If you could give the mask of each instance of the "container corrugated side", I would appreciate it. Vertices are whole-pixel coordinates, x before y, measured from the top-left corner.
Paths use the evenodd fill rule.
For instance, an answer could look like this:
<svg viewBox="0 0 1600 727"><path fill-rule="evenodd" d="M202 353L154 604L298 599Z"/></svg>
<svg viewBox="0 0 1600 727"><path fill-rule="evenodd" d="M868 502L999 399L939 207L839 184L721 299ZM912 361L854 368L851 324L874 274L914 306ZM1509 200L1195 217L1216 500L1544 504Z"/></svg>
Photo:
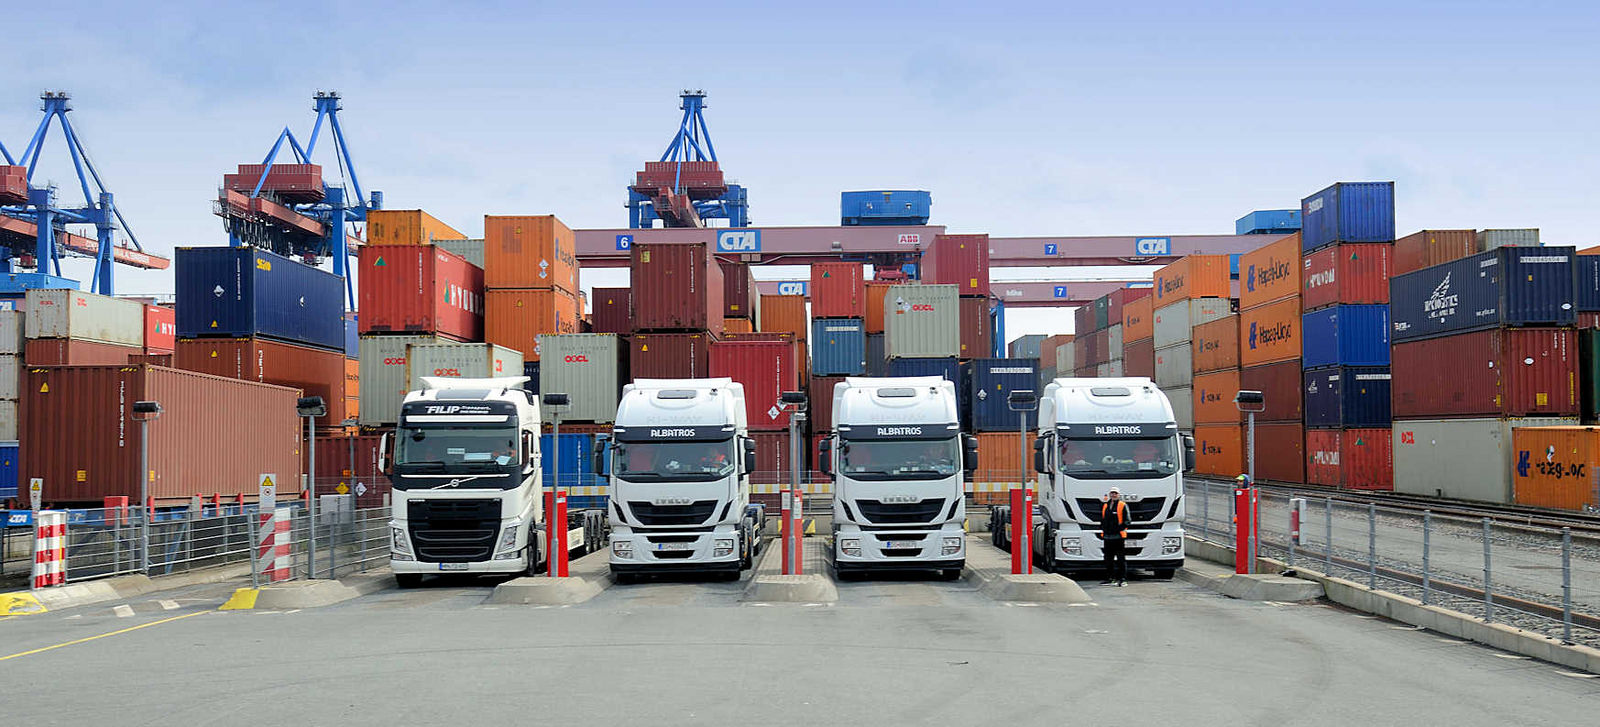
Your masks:
<svg viewBox="0 0 1600 727"><path fill-rule="evenodd" d="M466 236L421 209L405 210L370 210L367 215L367 244L373 246L396 245L426 245L442 239L459 240Z"/></svg>
<svg viewBox="0 0 1600 727"><path fill-rule="evenodd" d="M812 264L810 270L810 283L811 315L817 318L863 318L866 313L866 306L864 282L864 266L860 263L838 262Z"/></svg>
<svg viewBox="0 0 1600 727"><path fill-rule="evenodd" d="M1486 249L1478 239L1474 230L1466 229L1450 230L1423 230L1397 239L1393 244L1394 265L1393 274L1398 275L1450 262L1480 253Z"/></svg>
<svg viewBox="0 0 1600 727"><path fill-rule="evenodd" d="M1520 505L1587 511L1600 507L1600 427L1525 427L1512 430L1514 463L1512 479L1513 501Z"/></svg>
<svg viewBox="0 0 1600 727"><path fill-rule="evenodd" d="M1395 418L1425 418L1486 415L1507 416L1577 416L1582 408L1578 378L1579 351L1576 332L1571 329L1495 329L1398 344L1393 349L1393 414Z"/></svg>
<svg viewBox="0 0 1600 727"><path fill-rule="evenodd" d="M633 244L631 263L631 315L636 331L672 332L708 331L720 335L725 304L722 298L724 291L721 269L707 243Z"/></svg>
<svg viewBox="0 0 1600 727"><path fill-rule="evenodd" d="M1310 311L1337 304L1388 304L1390 295L1391 255L1394 246L1381 243L1367 244L1342 244L1328 247L1305 256L1302 273L1302 303L1305 310Z"/></svg>
<svg viewBox="0 0 1600 727"><path fill-rule="evenodd" d="M212 375L298 389L306 396L322 396L328 413L316 419L317 425L323 427L341 426L346 417L344 409L346 394L346 358L342 352L295 345L266 339L182 339L174 354L175 368Z"/></svg>
<svg viewBox="0 0 1600 727"><path fill-rule="evenodd" d="M1126 287L1117 289L1108 295L1108 326L1125 325L1124 320L1127 306L1136 301L1150 298L1153 294L1153 288L1148 286L1141 287Z"/></svg>
<svg viewBox="0 0 1600 727"><path fill-rule="evenodd" d="M1118 361L1122 359L1124 354L1125 341L1121 324L1114 324L1106 329L1106 357L1112 361Z"/></svg>
<svg viewBox="0 0 1600 727"><path fill-rule="evenodd" d="M1331 244L1342 242L1391 242L1395 239L1394 182L1341 182L1332 185L1302 200L1302 241L1304 251L1309 252Z"/></svg>
<svg viewBox="0 0 1600 727"><path fill-rule="evenodd" d="M1194 327L1191 340L1193 369L1197 373L1237 369L1240 364L1239 316L1231 315Z"/></svg>
<svg viewBox="0 0 1600 727"><path fill-rule="evenodd" d="M1190 386L1193 380L1192 349L1186 342L1178 345L1155 349L1155 382L1161 388Z"/></svg>
<svg viewBox="0 0 1600 727"><path fill-rule="evenodd" d="M1537 247L1542 245L1539 228L1522 228L1518 229L1489 229L1478 231L1476 236L1479 250L1488 250L1500 247L1517 246L1526 246Z"/></svg>
<svg viewBox="0 0 1600 727"><path fill-rule="evenodd" d="M973 492L978 493L1004 491L1023 486L1035 477L1032 467L1032 449L1036 434L1031 428L1025 437L1015 430L1015 425L1013 431L1003 432L998 431L977 433L978 457L977 468L970 477ZM1027 455L1023 454L1024 443L1027 448Z"/></svg>
<svg viewBox="0 0 1600 727"><path fill-rule="evenodd" d="M1308 370L1303 375L1304 418L1308 427L1337 428L1388 428L1391 420L1391 373L1387 367L1332 367Z"/></svg>
<svg viewBox="0 0 1600 727"><path fill-rule="evenodd" d="M889 376L895 377L937 376L953 383L957 393L959 412L970 412L970 383L971 367L954 358L908 358L906 359L892 359L889 364Z"/></svg>
<svg viewBox="0 0 1600 727"><path fill-rule="evenodd" d="M806 297L799 295L762 295L758 326L757 330L761 332L790 333L800 340L807 340L810 328L806 308Z"/></svg>
<svg viewBox="0 0 1600 727"><path fill-rule="evenodd" d="M361 251L358 265L360 286L360 333L387 333L436 334L462 341L477 341L483 338L484 299L483 270L461 257L440 248L419 245L407 246L365 246Z"/></svg>
<svg viewBox="0 0 1600 727"><path fill-rule="evenodd" d="M725 318L755 318L760 295L753 273L753 268L749 265L741 263L720 262L724 286L723 301Z"/></svg>
<svg viewBox="0 0 1600 727"><path fill-rule="evenodd" d="M17 310L0 310L0 354L22 354L25 338L25 327L24 312Z"/></svg>
<svg viewBox="0 0 1600 727"><path fill-rule="evenodd" d="M1108 296L1103 295L1093 301L1091 306L1094 318L1093 324L1096 331L1107 328L1110 324L1109 312L1110 304Z"/></svg>
<svg viewBox="0 0 1600 727"><path fill-rule="evenodd" d="M1179 429L1189 431L1195 427L1194 417L1194 410L1193 389L1189 387L1176 387L1170 388L1162 387L1163 391L1168 397L1174 412L1174 417Z"/></svg>
<svg viewBox="0 0 1600 727"><path fill-rule="evenodd" d="M145 330L144 305L140 302L62 289L33 289L26 292L25 332L28 339L51 338L80 340L143 347Z"/></svg>
<svg viewBox="0 0 1600 727"><path fill-rule="evenodd" d="M1153 379L1155 375L1155 351L1152 339L1146 338L1141 340L1126 342L1124 350L1124 374L1128 376L1149 378Z"/></svg>
<svg viewBox="0 0 1600 727"><path fill-rule="evenodd" d="M702 333L651 333L634 335L630 339L629 371L632 378L658 378L669 379L704 378L709 376L709 362L711 337Z"/></svg>
<svg viewBox="0 0 1600 727"><path fill-rule="evenodd" d="M791 341L721 341L710 344L710 377L728 377L743 385L748 425L751 430L772 430L787 429L792 413L782 405L781 397L784 392L799 390L799 344Z"/></svg>
<svg viewBox="0 0 1600 727"><path fill-rule="evenodd" d="M1125 341L1136 341L1153 338L1153 305L1154 301L1153 296L1148 296L1130 301L1124 305L1122 321Z"/></svg>
<svg viewBox="0 0 1600 727"><path fill-rule="evenodd" d="M463 258L468 262L480 268L484 267L485 261L485 239L436 240L432 243L437 247Z"/></svg>
<svg viewBox="0 0 1600 727"><path fill-rule="evenodd" d="M22 357L14 354L0 354L0 400L16 400L19 394L20 380L23 368Z"/></svg>
<svg viewBox="0 0 1600 727"><path fill-rule="evenodd" d="M1302 379L1303 371L1299 359L1255 366L1241 368L1240 381L1241 389L1263 392L1265 399L1265 410L1256 415L1257 421L1301 421L1303 417Z"/></svg>
<svg viewBox="0 0 1600 727"><path fill-rule="evenodd" d="M959 302L960 358L970 359L993 355L992 326L989 302L986 298L962 297Z"/></svg>
<svg viewBox="0 0 1600 727"><path fill-rule="evenodd" d="M1255 473L1258 480L1288 483L1305 483L1305 441L1304 428L1300 422L1258 422L1255 429Z"/></svg>
<svg viewBox="0 0 1600 727"><path fill-rule="evenodd" d="M868 376L879 377L888 376L888 361L885 350L886 344L884 333L867 333L866 338L866 368Z"/></svg>
<svg viewBox="0 0 1600 727"><path fill-rule="evenodd" d="M1576 418L1542 417L1521 419L1481 418L1395 420L1391 436L1394 466L1394 492L1500 503L1512 501L1512 477L1518 458L1514 448L1513 429L1523 427L1564 426L1578 425Z"/></svg>
<svg viewBox="0 0 1600 727"><path fill-rule="evenodd" d="M1236 424L1242 422L1244 416L1233 401L1240 388L1240 373L1238 369L1231 369L1195 375L1193 380L1194 398L1194 417L1196 424Z"/></svg>
<svg viewBox="0 0 1600 727"><path fill-rule="evenodd" d="M1195 473L1232 479L1245 472L1245 448L1242 426L1236 423L1228 424L1206 424L1196 422L1193 434L1196 441Z"/></svg>
<svg viewBox="0 0 1600 727"><path fill-rule="evenodd" d="M786 429L772 431L751 431L750 435L756 446L756 468L750 477L752 484L785 484L791 481L791 464L797 453L802 472L808 471L806 454L807 449L803 440L797 451L791 449L791 439ZM780 500L775 493L769 505L769 510ZM760 495L752 494L752 502Z"/></svg>
<svg viewBox="0 0 1600 727"><path fill-rule="evenodd" d="M812 321L812 334L810 339L811 355L811 370L814 375L832 376L837 375L858 376L865 373L866 363L866 342L863 322L859 319L841 319L817 319Z"/></svg>
<svg viewBox="0 0 1600 727"><path fill-rule="evenodd" d="M0 439L7 441L14 441L20 434L19 401L0 400Z"/></svg>
<svg viewBox="0 0 1600 727"><path fill-rule="evenodd" d="M257 248L239 247L178 248L175 255L176 312L178 338L211 337L247 338L259 336L335 350L344 350L346 280L330 273Z"/></svg>
<svg viewBox="0 0 1600 727"><path fill-rule="evenodd" d="M1377 491L1394 491L1394 481L1391 430L1386 428L1346 429L1341 434L1341 452L1342 487L1346 489Z"/></svg>
<svg viewBox="0 0 1600 727"><path fill-rule="evenodd" d="M1569 326L1576 323L1575 252L1572 247L1505 247L1438 266L1394 277L1391 282L1391 303L1392 341L1399 342L1491 327L1544 325Z"/></svg>
<svg viewBox="0 0 1600 727"><path fill-rule="evenodd" d="M408 390L424 389L423 377L462 378L489 378L522 376L523 358L520 352L493 344L444 342L427 344L412 344L405 349Z"/></svg>
<svg viewBox="0 0 1600 727"><path fill-rule="evenodd" d="M397 422L402 401L409 390L407 374L407 348L411 345L440 343L446 341L436 336L403 336L385 335L360 338L359 376L360 384L359 424L365 427L388 426Z"/></svg>
<svg viewBox="0 0 1600 727"><path fill-rule="evenodd" d="M961 339L958 323L960 306L956 285L904 285L893 288L886 306L887 353L890 358L938 358L959 356Z"/></svg>
<svg viewBox="0 0 1600 727"><path fill-rule="evenodd" d="M570 399L570 405L560 413L563 421L586 422L610 422L614 420L622 387L628 380L625 373L626 345L620 335L607 333L603 334L569 334L540 336L540 347L544 354L541 359L540 380L541 391L567 393Z"/></svg>
<svg viewBox="0 0 1600 727"><path fill-rule="evenodd" d="M1153 310L1152 318L1152 331L1156 349L1192 341L1192 328L1225 317L1234 311L1231 301L1225 298L1201 298L1182 301Z"/></svg>
<svg viewBox="0 0 1600 727"><path fill-rule="evenodd" d="M1303 365L1307 368L1317 368L1329 366L1387 366L1390 360L1389 310L1387 305L1337 305L1302 315Z"/></svg>
<svg viewBox="0 0 1600 727"><path fill-rule="evenodd" d="M28 339L24 348L24 362L30 366L88 365L119 365L128 363L133 357L143 355L143 347L70 339L52 339Z"/></svg>
<svg viewBox="0 0 1600 727"><path fill-rule="evenodd" d="M1299 298L1295 297L1240 312L1240 361L1243 366L1253 366L1280 361L1300 358L1302 354L1301 314Z"/></svg>
<svg viewBox="0 0 1600 727"><path fill-rule="evenodd" d="M491 289L559 289L574 293L579 290L579 270L573 231L553 215L535 216L486 216L484 220L484 254L485 286Z"/></svg>
<svg viewBox="0 0 1600 727"><path fill-rule="evenodd" d="M833 396L835 385L847 378L840 376L816 376L811 378L808 388L808 411L812 432L819 435L832 430Z"/></svg>
<svg viewBox="0 0 1600 727"><path fill-rule="evenodd" d="M593 332L599 333L630 334L633 328L631 320L630 307L631 292L629 288L594 288L592 302L593 309L592 322Z"/></svg>
<svg viewBox="0 0 1600 727"><path fill-rule="evenodd" d="M1091 303L1080 306L1074 310L1073 314L1074 318L1074 334L1081 336L1087 336L1096 330L1093 304Z"/></svg>
<svg viewBox="0 0 1600 727"><path fill-rule="evenodd" d="M1302 247L1299 232L1284 237L1278 241L1241 255L1239 262L1241 283L1240 296L1240 308L1247 309L1299 294L1302 264Z"/></svg>
<svg viewBox="0 0 1600 727"><path fill-rule="evenodd" d="M1579 358L1578 378L1580 389L1580 415L1585 423L1592 423L1600 421L1600 331L1593 329L1585 329L1578 332Z"/></svg>
<svg viewBox="0 0 1600 727"><path fill-rule="evenodd" d="M1181 300L1207 298L1229 298L1231 294L1230 286L1232 263L1228 255L1189 255L1158 270L1155 275L1154 306L1158 309Z"/></svg>
<svg viewBox="0 0 1600 727"><path fill-rule="evenodd" d="M864 285L865 309L865 319L866 329L869 334L878 333L883 333L885 329L885 320L886 300L895 284L890 282L874 281L866 281Z"/></svg>
<svg viewBox="0 0 1600 727"><path fill-rule="evenodd" d="M933 241L921 255L919 272L922 280L934 284L949 284L957 286L960 295L987 297L990 293L989 269L990 265L989 235L985 234L965 234L961 235L936 235Z"/></svg>
<svg viewBox="0 0 1600 727"><path fill-rule="evenodd" d="M1007 396L1014 390L1032 390L1040 394L1036 388L1039 370L1037 359L995 358L981 358L972 361L969 398L972 403L970 422L963 422L976 431L1004 431L1017 429L1022 416L1026 416L1027 428L1031 430L1037 426L1036 412L1019 413L1010 409Z"/></svg>
<svg viewBox="0 0 1600 727"><path fill-rule="evenodd" d="M175 350L176 336L175 309L167 306L147 304L144 307L145 320L144 353L153 355L170 354Z"/></svg>
<svg viewBox="0 0 1600 727"><path fill-rule="evenodd" d="M1008 344L1007 351L1010 358L1040 358L1041 352L1041 345L1046 337L1042 334L1029 334L1014 339Z"/></svg>
<svg viewBox="0 0 1600 727"><path fill-rule="evenodd" d="M575 295L560 289L491 290L485 293L485 341L519 351L526 360L539 360L538 339L540 335L577 333L579 325L578 303Z"/></svg>
<svg viewBox="0 0 1600 727"><path fill-rule="evenodd" d="M1341 450L1343 430L1323 429L1307 429L1304 453L1306 457L1305 473L1307 483L1331 487L1338 487L1342 484Z"/></svg>

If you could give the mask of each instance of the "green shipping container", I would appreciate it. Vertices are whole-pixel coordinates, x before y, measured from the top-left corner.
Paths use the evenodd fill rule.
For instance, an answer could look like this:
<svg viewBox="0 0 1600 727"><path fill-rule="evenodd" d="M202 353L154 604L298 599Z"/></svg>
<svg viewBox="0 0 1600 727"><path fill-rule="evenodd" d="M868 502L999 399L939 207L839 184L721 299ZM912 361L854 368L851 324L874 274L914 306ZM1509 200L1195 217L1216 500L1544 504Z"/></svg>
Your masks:
<svg viewBox="0 0 1600 727"><path fill-rule="evenodd" d="M1582 400L1580 414L1584 424L1593 424L1600 421L1600 331L1587 329L1579 332L1579 381Z"/></svg>
<svg viewBox="0 0 1600 727"><path fill-rule="evenodd" d="M1108 328L1110 323L1109 318L1109 313L1111 305L1109 294L1096 299L1093 303L1094 321L1094 326L1096 331Z"/></svg>

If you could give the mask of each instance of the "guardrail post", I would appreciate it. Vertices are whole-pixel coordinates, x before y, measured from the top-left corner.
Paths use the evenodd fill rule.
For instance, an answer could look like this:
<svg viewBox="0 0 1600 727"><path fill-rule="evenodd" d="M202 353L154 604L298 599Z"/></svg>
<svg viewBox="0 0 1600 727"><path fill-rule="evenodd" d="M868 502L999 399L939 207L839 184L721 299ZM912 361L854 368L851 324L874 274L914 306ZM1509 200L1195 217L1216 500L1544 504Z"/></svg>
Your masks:
<svg viewBox="0 0 1600 727"><path fill-rule="evenodd" d="M256 519L252 516L246 516L246 526L249 543L247 548L251 569L252 588L260 588L260 566L261 560L257 554L261 549Z"/></svg>
<svg viewBox="0 0 1600 727"><path fill-rule="evenodd" d="M1201 484L1203 495L1203 512L1202 529L1207 541L1211 540L1211 533L1209 511L1209 507L1211 498L1210 487L1210 482L1202 480Z"/></svg>
<svg viewBox="0 0 1600 727"><path fill-rule="evenodd" d="M1482 522L1483 548L1483 570L1485 617L1486 622L1493 622L1492 574L1491 547L1491 520L1483 517Z"/></svg>
<svg viewBox="0 0 1600 727"><path fill-rule="evenodd" d="M1572 609L1571 586L1571 527L1562 527L1562 582L1563 640L1569 644L1572 640Z"/></svg>
<svg viewBox="0 0 1600 727"><path fill-rule="evenodd" d="M1368 503L1369 547L1368 557L1369 589L1376 590L1376 512L1374 503Z"/></svg>
<svg viewBox="0 0 1600 727"><path fill-rule="evenodd" d="M1425 510L1423 514L1422 553L1422 595L1421 600L1423 605L1429 605L1431 598L1431 569L1430 565L1431 547L1431 511Z"/></svg>
<svg viewBox="0 0 1600 727"><path fill-rule="evenodd" d="M1332 497L1325 497L1325 550L1326 564L1325 575L1329 576L1333 576L1333 555L1332 504Z"/></svg>

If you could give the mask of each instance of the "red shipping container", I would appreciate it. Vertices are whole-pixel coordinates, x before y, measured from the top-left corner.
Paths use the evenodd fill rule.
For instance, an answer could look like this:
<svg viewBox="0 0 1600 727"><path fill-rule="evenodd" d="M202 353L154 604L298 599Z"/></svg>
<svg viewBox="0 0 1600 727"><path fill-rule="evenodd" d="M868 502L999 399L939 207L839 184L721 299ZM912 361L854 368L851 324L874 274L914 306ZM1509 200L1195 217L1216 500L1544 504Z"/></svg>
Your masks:
<svg viewBox="0 0 1600 727"><path fill-rule="evenodd" d="M1147 287L1141 288L1120 288L1108 294L1108 325L1119 325L1123 324L1124 309L1127 304L1140 299L1149 297L1154 289ZM1126 328L1123 334L1126 338Z"/></svg>
<svg viewBox="0 0 1600 727"><path fill-rule="evenodd" d="M744 385L748 427L753 430L787 429L791 413L781 405L782 392L799 390L799 346L791 339L787 341L762 341L758 340L720 341L711 343L709 369L711 377L728 377Z"/></svg>
<svg viewBox="0 0 1600 727"><path fill-rule="evenodd" d="M144 353L149 354L173 354L176 341L175 310L170 307L146 304L145 309L145 340Z"/></svg>
<svg viewBox="0 0 1600 727"><path fill-rule="evenodd" d="M374 508L384 505L384 496L391 492L390 481L377 466L381 435L376 433L356 434L342 432L331 435L317 436L316 461L317 493L336 493L338 485L343 484L356 494L357 508Z"/></svg>
<svg viewBox="0 0 1600 727"><path fill-rule="evenodd" d="M724 285L724 317L754 319L760 295L751 265L739 263L720 262Z"/></svg>
<svg viewBox="0 0 1600 727"><path fill-rule="evenodd" d="M1112 354L1109 347L1109 329L1102 329L1092 333L1093 344L1090 350L1094 358L1087 363L1093 365L1097 365L1111 361Z"/></svg>
<svg viewBox="0 0 1600 727"><path fill-rule="evenodd" d="M792 457L790 436L787 430L780 431L752 431L750 435L756 446L756 466L750 477L752 484L785 484L791 480ZM809 469L807 465L808 457L806 442L802 442L798 452L802 475Z"/></svg>
<svg viewBox="0 0 1600 727"><path fill-rule="evenodd" d="M24 346L24 362L26 366L103 365L122 365L128 363L131 356L144 355L143 347L87 341L76 339L28 339Z"/></svg>
<svg viewBox="0 0 1600 727"><path fill-rule="evenodd" d="M630 376L635 379L670 379L703 378L710 376L710 349L713 338L705 333L652 333L632 335L630 343Z"/></svg>
<svg viewBox="0 0 1600 727"><path fill-rule="evenodd" d="M0 165L0 204L25 204L28 199L28 188L26 167L18 165Z"/></svg>
<svg viewBox="0 0 1600 727"><path fill-rule="evenodd" d="M1306 442L1304 451L1306 458L1306 471L1306 483L1331 487L1340 487L1342 482L1341 454L1342 430L1330 429L1314 429L1306 431Z"/></svg>
<svg viewBox="0 0 1600 727"><path fill-rule="evenodd" d="M810 382L808 393L809 419L813 433L822 433L831 431L833 427L832 412L834 387L836 383L844 381L848 377L838 376L828 376L826 377L813 377Z"/></svg>
<svg viewBox="0 0 1600 727"><path fill-rule="evenodd" d="M1387 429L1353 429L1349 430L1306 430L1306 479L1308 483L1355 490L1393 491L1393 480L1391 431Z"/></svg>
<svg viewBox="0 0 1600 727"><path fill-rule="evenodd" d="M1240 389L1264 392L1265 410L1256 414L1257 421L1303 421L1303 375L1301 358L1291 360L1242 368L1240 375Z"/></svg>
<svg viewBox="0 0 1600 727"><path fill-rule="evenodd" d="M179 340L174 359L178 369L299 389L305 396L322 396L329 412L315 421L319 427L341 426L346 418L347 361L342 352L298 346L261 338L219 339L208 338Z"/></svg>
<svg viewBox="0 0 1600 727"><path fill-rule="evenodd" d="M886 298L890 292L890 288L897 283L875 281L867 281L864 286L866 300L865 307L866 312L864 321L866 333L885 333L885 318Z"/></svg>
<svg viewBox="0 0 1600 727"><path fill-rule="evenodd" d="M631 322L630 305L631 290L627 288L594 288L592 324L593 333L605 333L628 334L634 329Z"/></svg>
<svg viewBox="0 0 1600 727"><path fill-rule="evenodd" d="M186 502L193 494L243 495L248 503L256 500L260 473L276 474L280 499L292 499L300 489L302 422L296 414L297 390L154 366L69 366L31 369L25 375L20 404L20 479L43 478L47 505L81 504L98 506L107 497L125 496L136 502L141 491L141 427L133 421L132 404L140 400L156 400L164 408L161 417L149 425L150 495L160 503Z"/></svg>
<svg viewBox="0 0 1600 727"><path fill-rule="evenodd" d="M1152 338L1147 338L1124 343L1124 375L1128 377L1143 377L1153 379L1155 374L1155 365L1154 342Z"/></svg>
<svg viewBox="0 0 1600 727"><path fill-rule="evenodd" d="M1392 275L1399 275L1470 256L1482 251L1478 246L1476 230L1423 230L1401 238L1395 241Z"/></svg>
<svg viewBox="0 0 1600 727"><path fill-rule="evenodd" d="M964 359L992 357L992 339L993 329L988 298L962 297L959 302L960 351L959 358Z"/></svg>
<svg viewBox="0 0 1600 727"><path fill-rule="evenodd" d="M809 294L811 303L811 314L813 318L864 318L866 311L866 296L863 264L841 262L837 263L815 263L811 266Z"/></svg>
<svg viewBox="0 0 1600 727"><path fill-rule="evenodd" d="M1095 339L1092 331L1086 330L1074 339L1072 369L1079 370L1093 366ZM1062 366L1064 362L1058 362L1058 369Z"/></svg>
<svg viewBox="0 0 1600 727"><path fill-rule="evenodd" d="M1321 249L1304 257L1302 273L1302 304L1305 312L1337 304L1387 304L1389 300L1389 280L1393 245L1375 243L1371 244L1341 244Z"/></svg>
<svg viewBox="0 0 1600 727"><path fill-rule="evenodd" d="M1094 312L1092 304L1080 306L1074 310L1074 334L1082 337L1086 337L1096 329Z"/></svg>
<svg viewBox="0 0 1600 727"><path fill-rule="evenodd" d="M379 245L362 247L359 259L359 321L361 334L390 333L434 334L460 341L482 341L484 333L484 271L457 255L432 245Z"/></svg>
<svg viewBox="0 0 1600 727"><path fill-rule="evenodd" d="M1304 428L1300 422L1258 422L1255 428L1255 474L1257 480L1297 484L1305 482L1305 443ZM1246 445L1246 462L1248 463L1248 439Z"/></svg>
<svg viewBox="0 0 1600 727"><path fill-rule="evenodd" d="M1487 416L1511 417L1532 416L1576 416L1580 411L1577 334L1573 329L1528 328L1487 330L1397 344L1392 347L1392 413L1394 418L1437 418Z"/></svg>
<svg viewBox="0 0 1600 727"><path fill-rule="evenodd" d="M936 235L933 242L921 254L919 271L922 282L936 284L953 284L958 286L958 295L987 297L990 293L989 273L990 269L989 235L985 234L969 234L965 235Z"/></svg>
<svg viewBox="0 0 1600 727"><path fill-rule="evenodd" d="M707 243L635 243L631 252L631 317L636 331L708 331L715 335L721 333L725 308L722 272Z"/></svg>

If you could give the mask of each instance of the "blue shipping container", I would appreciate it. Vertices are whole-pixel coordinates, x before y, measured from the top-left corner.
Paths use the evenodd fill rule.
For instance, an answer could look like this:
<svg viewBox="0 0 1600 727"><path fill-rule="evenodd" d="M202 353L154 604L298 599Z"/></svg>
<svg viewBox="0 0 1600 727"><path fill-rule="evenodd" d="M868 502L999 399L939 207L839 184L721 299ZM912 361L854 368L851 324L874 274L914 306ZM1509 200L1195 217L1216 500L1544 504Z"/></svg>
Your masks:
<svg viewBox="0 0 1600 727"><path fill-rule="evenodd" d="M1391 380L1389 367L1332 367L1304 371L1303 383L1305 426L1317 428L1385 428L1391 426Z"/></svg>
<svg viewBox="0 0 1600 727"><path fill-rule="evenodd" d="M1576 269L1576 303L1578 311L1591 312L1600 311L1600 255L1575 255L1574 262Z"/></svg>
<svg viewBox="0 0 1600 727"><path fill-rule="evenodd" d="M525 361L523 365L523 375L528 377L529 381L523 386L527 391L541 392L539 387L540 381L541 361Z"/></svg>
<svg viewBox="0 0 1600 727"><path fill-rule="evenodd" d="M886 355L886 338L884 333L868 333L866 337L867 360L866 365L866 375L874 377L888 376L888 363Z"/></svg>
<svg viewBox="0 0 1600 727"><path fill-rule="evenodd" d="M1388 366L1390 362L1389 317L1389 305L1337 305L1302 315L1302 365L1308 369L1330 366Z"/></svg>
<svg viewBox="0 0 1600 727"><path fill-rule="evenodd" d="M1036 389L1038 382L1039 360L1030 358L991 358L972 360L970 381L971 429L975 431L1016 431L1021 423L1018 412L1011 410L1008 401L1009 393L1016 390L1033 390L1037 396L1042 393ZM1026 412L1027 428L1032 431L1037 425L1037 410Z"/></svg>
<svg viewBox="0 0 1600 727"><path fill-rule="evenodd" d="M1348 182L1335 184L1302 200L1302 250L1308 252L1336 243L1392 242L1395 238L1394 182Z"/></svg>
<svg viewBox="0 0 1600 727"><path fill-rule="evenodd" d="M811 343L811 373L817 376L860 376L866 373L866 336L862 319L817 319L812 322Z"/></svg>
<svg viewBox="0 0 1600 727"><path fill-rule="evenodd" d="M0 501L18 496L18 467L19 445L17 441L0 442Z"/></svg>
<svg viewBox="0 0 1600 727"><path fill-rule="evenodd" d="M1287 234L1302 229L1301 210L1262 210L1254 211L1236 220L1236 235L1254 234Z"/></svg>
<svg viewBox="0 0 1600 727"><path fill-rule="evenodd" d="M922 225L927 223L931 210L931 193L926 191L889 190L885 191L849 191L841 193L841 225L886 225L891 224Z"/></svg>
<svg viewBox="0 0 1600 727"><path fill-rule="evenodd" d="M345 288L343 278L272 253L249 247L196 247L176 250L176 321L178 338L262 336L332 350L345 350L344 304Z"/></svg>
<svg viewBox="0 0 1600 727"><path fill-rule="evenodd" d="M564 434L560 434L559 460L560 484L567 487L596 485L597 474L594 470L594 437L590 434ZM552 446L553 434L542 434L541 439L541 460L543 483L544 487L551 487L555 482L556 447Z"/></svg>
<svg viewBox="0 0 1600 727"><path fill-rule="evenodd" d="M934 376L953 382L957 393L961 422L964 428L970 428L970 417L969 384L971 373L971 366L962 364L955 358L899 358L890 360L888 366L888 376L893 377L911 377Z"/></svg>
<svg viewBox="0 0 1600 727"><path fill-rule="evenodd" d="M1391 278L1391 305L1392 341L1399 342L1487 328L1543 325L1568 326L1576 324L1575 249L1571 247L1506 247Z"/></svg>
<svg viewBox="0 0 1600 727"><path fill-rule="evenodd" d="M344 322L344 346L345 356L350 359L359 359L359 324L355 313L345 315Z"/></svg>

